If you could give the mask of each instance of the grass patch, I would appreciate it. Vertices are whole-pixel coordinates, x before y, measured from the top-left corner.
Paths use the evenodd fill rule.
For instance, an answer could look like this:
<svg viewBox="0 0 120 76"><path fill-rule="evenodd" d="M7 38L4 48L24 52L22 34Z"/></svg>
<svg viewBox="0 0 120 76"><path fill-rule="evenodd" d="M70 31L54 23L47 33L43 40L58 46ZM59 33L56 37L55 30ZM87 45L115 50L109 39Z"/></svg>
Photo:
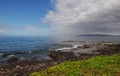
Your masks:
<svg viewBox="0 0 120 76"><path fill-rule="evenodd" d="M120 54L116 54L118 55L106 56L99 56L91 58L92 59L77 61L67 61L55 66L53 66L39 73L37 72L31 73L30 76L120 76Z"/></svg>

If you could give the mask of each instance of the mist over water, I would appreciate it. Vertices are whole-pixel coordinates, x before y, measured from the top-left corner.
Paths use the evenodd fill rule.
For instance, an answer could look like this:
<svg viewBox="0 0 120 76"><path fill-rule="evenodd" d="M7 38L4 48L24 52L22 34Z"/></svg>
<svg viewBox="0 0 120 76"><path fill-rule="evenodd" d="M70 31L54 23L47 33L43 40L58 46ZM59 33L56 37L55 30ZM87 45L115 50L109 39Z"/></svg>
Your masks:
<svg viewBox="0 0 120 76"><path fill-rule="evenodd" d="M90 42L94 41L95 42L105 41L108 42L106 41L115 42L120 42L120 36L118 35L104 36L81 36L83 35L79 36L67 36L61 35L63 36L55 36L51 38L55 41L85 41Z"/></svg>

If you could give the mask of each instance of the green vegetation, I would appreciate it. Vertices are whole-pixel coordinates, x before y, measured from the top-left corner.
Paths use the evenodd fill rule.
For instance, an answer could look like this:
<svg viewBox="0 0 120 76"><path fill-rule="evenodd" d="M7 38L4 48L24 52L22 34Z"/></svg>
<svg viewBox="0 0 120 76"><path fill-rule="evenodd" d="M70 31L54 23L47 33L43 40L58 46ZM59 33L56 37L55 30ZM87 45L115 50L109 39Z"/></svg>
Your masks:
<svg viewBox="0 0 120 76"><path fill-rule="evenodd" d="M37 72L32 73L30 76L120 76L120 54L116 54L118 55L106 56L99 56L91 58L92 59L77 61L67 61L55 66L53 66L39 73Z"/></svg>

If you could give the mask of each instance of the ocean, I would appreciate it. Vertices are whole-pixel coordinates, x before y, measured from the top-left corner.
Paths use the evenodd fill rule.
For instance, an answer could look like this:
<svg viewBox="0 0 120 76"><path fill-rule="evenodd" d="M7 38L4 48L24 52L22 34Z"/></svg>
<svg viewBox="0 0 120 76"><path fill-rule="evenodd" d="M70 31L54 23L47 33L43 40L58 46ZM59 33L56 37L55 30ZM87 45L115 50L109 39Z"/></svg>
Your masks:
<svg viewBox="0 0 120 76"><path fill-rule="evenodd" d="M4 58L0 56L0 61L6 59L10 57L18 57L24 60L25 59L37 58L39 60L47 58L45 57L49 58L47 57L48 53L48 50L51 48L57 47L54 45L56 43L57 45L57 41L54 41L56 40L52 37L46 36L28 36L30 37L26 36L0 36L0 54L5 53L9 54L9 56ZM119 43L120 41L120 36L80 36L78 37L70 38L67 40L80 41L108 41L115 42ZM58 47L60 46L56 46Z"/></svg>
<svg viewBox="0 0 120 76"><path fill-rule="evenodd" d="M5 51L9 52L14 51L36 51L41 50L41 51L46 49L47 50L51 42L51 41L50 37L41 37L43 36L39 37L32 37L18 36L4 36L0 37L0 52L5 52Z"/></svg>
<svg viewBox="0 0 120 76"><path fill-rule="evenodd" d="M47 56L48 51L51 46L52 46L52 42L53 42L51 38L46 36L28 36L30 37L26 36L1 36L0 39L0 54L2 55L3 53L8 54L10 54L6 57L1 57L0 55L0 61L3 60L5 60L11 57L17 57L23 59L21 60L25 60L28 59L26 60L33 58L37 58L38 60L45 59Z"/></svg>

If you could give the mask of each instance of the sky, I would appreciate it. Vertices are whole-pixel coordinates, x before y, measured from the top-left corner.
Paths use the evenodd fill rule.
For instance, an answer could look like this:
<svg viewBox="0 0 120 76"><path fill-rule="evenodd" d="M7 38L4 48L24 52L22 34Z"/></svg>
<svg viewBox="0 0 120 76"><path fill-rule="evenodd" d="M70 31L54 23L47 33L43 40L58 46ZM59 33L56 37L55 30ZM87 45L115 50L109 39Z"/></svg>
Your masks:
<svg viewBox="0 0 120 76"><path fill-rule="evenodd" d="M118 0L0 0L0 34L3 35L10 35L29 36L46 36L50 35L55 36L71 36L87 34L112 34L116 35L120 34L120 1Z"/></svg>
<svg viewBox="0 0 120 76"><path fill-rule="evenodd" d="M43 18L50 9L52 9L50 0L0 0L0 34L5 35L21 35L19 36L24 35L24 36L31 35L31 36L36 35L40 36L43 35L48 35L48 34L50 30L48 25L41 22L41 18Z"/></svg>

